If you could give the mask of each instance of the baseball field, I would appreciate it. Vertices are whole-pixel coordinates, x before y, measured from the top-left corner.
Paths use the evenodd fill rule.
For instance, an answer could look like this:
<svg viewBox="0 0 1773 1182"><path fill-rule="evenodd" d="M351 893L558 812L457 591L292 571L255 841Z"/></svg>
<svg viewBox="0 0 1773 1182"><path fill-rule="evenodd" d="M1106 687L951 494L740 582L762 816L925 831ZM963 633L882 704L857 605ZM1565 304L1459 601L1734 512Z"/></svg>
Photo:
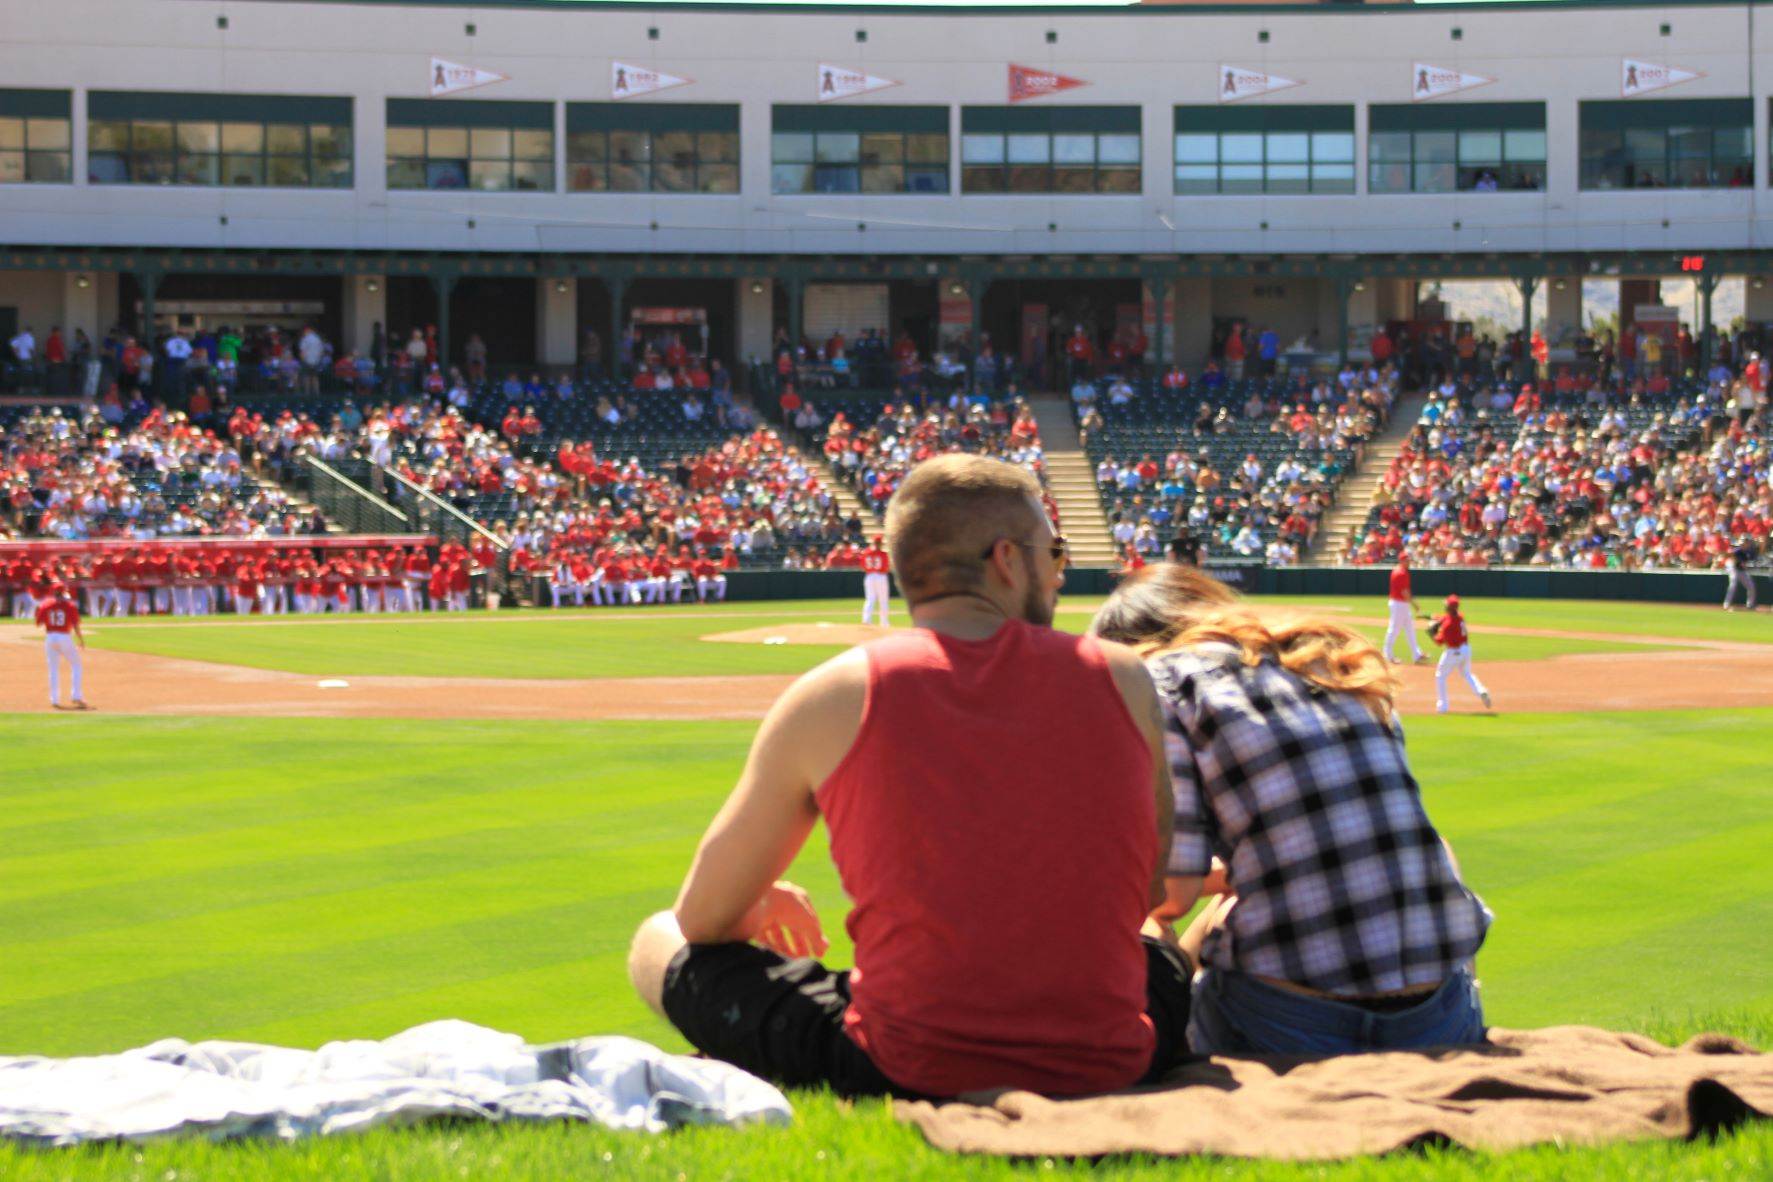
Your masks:
<svg viewBox="0 0 1773 1182"><path fill-rule="evenodd" d="M92 1054L175 1035L311 1044L342 1037L380 1037L433 1018L459 1017L542 1040L625 1032L680 1050L685 1044L632 996L622 966L633 926L670 901L698 836L733 782L759 715L789 678L857 639L855 602L417 617L91 622L86 673L90 714L48 712L38 635L13 623L0 632L0 1054ZM1494 715L1457 685L1450 716L1434 715L1431 668L1403 669L1405 730L1427 806L1498 919L1478 964L1489 1019L1505 1027L1576 1022L1639 1030L1670 1041L1714 1029L1773 1047L1773 616L1661 605L1469 600L1476 668L1496 696ZM1029 1170L1121 1178L1737 1178L1773 1176L1773 1127L1751 1128L1713 1144L1554 1148L1500 1156L1444 1151L1318 1167L1220 1161L1067 1163L961 1160L932 1151L882 1105L798 1093L792 1129L629 1136L576 1128L431 1127L291 1146L174 1143L61 1152L0 1151L4 1179L564 1178L1025 1177ZM843 899L818 835L790 873L820 903L836 963L847 963ZM1382 602L1314 599L1308 605L1380 635ZM1082 628L1089 604L1069 602L1060 626Z"/></svg>

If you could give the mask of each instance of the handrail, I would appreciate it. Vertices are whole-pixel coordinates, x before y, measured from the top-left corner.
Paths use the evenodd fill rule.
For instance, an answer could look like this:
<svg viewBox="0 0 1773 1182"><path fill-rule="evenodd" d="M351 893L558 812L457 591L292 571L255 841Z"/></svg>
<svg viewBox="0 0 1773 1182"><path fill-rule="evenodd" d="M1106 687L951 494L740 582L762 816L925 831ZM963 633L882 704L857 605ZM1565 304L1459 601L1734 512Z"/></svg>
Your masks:
<svg viewBox="0 0 1773 1182"><path fill-rule="evenodd" d="M426 503L449 518L467 534L479 536L492 543L495 549L502 553L511 549L509 544L449 503L391 468L383 468L384 472L405 488L416 498Z"/></svg>
<svg viewBox="0 0 1773 1182"><path fill-rule="evenodd" d="M331 481L341 484L380 513L392 519L391 525L396 525L402 528L389 532L402 532L410 522L409 516L378 495L365 488L316 456L307 455L302 458L310 466L309 489L311 497L315 495L312 473L317 472Z"/></svg>

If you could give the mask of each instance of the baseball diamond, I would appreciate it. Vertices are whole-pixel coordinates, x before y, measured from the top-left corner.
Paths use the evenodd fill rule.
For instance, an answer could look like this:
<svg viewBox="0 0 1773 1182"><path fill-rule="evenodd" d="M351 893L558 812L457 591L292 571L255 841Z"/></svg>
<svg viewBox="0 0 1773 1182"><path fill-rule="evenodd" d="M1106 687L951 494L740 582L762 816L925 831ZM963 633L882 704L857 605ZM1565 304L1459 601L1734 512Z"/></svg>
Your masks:
<svg viewBox="0 0 1773 1182"><path fill-rule="evenodd" d="M0 92L0 1178L568 1178L1123 1178L1773 1178L1773 406L1773 26L1755 4L1629 0L1113 0L899 4L465 0L8 0Z"/></svg>

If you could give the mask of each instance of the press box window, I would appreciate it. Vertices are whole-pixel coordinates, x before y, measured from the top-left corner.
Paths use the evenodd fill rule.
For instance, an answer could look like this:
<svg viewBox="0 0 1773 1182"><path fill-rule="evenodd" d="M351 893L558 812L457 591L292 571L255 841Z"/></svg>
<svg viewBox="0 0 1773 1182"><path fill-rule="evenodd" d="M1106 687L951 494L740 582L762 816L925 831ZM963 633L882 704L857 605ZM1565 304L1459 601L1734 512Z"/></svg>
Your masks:
<svg viewBox="0 0 1773 1182"><path fill-rule="evenodd" d="M89 97L88 180L95 184L158 184L235 187L349 188L353 182L350 100L274 96L139 94L96 92ZM331 116L319 120L299 116Z"/></svg>
<svg viewBox="0 0 1773 1182"><path fill-rule="evenodd" d="M1087 193L1138 194L1141 188L1142 150L1138 108L1071 107L1030 110L1007 108L964 108L961 156L963 193Z"/></svg>
<svg viewBox="0 0 1773 1182"><path fill-rule="evenodd" d="M571 192L737 193L739 189L738 106L690 104L573 103L567 109L567 179Z"/></svg>
<svg viewBox="0 0 1773 1182"><path fill-rule="evenodd" d="M1175 111L1174 192L1180 195L1353 193L1355 176L1353 113L1352 106L1276 106L1263 108L1177 107Z"/></svg>
<svg viewBox="0 0 1773 1182"><path fill-rule="evenodd" d="M550 103L456 102L439 106L420 100L389 100L386 151L388 188L401 190L550 191L554 189L554 135Z"/></svg>
<svg viewBox="0 0 1773 1182"><path fill-rule="evenodd" d="M947 107L842 109L777 106L774 110L771 146L771 185L773 194L857 193L864 194L944 194L950 192L948 113Z"/></svg>
<svg viewBox="0 0 1773 1182"><path fill-rule="evenodd" d="M1546 186L1546 141L1543 103L1459 104L1375 106L1369 109L1369 191L1376 193L1422 193L1540 191Z"/></svg>
<svg viewBox="0 0 1773 1182"><path fill-rule="evenodd" d="M41 183L68 183L71 179L71 122L69 114L69 92L63 91L0 89L0 184Z"/></svg>
<svg viewBox="0 0 1773 1182"><path fill-rule="evenodd" d="M1586 102L1580 103L1580 185L1587 190L1665 188L1717 188L1753 186L1752 102L1748 99L1638 100Z"/></svg>

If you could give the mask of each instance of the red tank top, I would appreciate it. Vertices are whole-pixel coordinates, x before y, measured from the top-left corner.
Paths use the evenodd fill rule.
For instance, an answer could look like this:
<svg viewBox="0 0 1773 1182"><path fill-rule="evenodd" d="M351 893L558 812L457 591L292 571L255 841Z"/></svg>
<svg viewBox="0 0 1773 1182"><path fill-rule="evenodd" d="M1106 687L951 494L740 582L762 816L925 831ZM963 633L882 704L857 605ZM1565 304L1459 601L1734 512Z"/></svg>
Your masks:
<svg viewBox="0 0 1773 1182"><path fill-rule="evenodd" d="M918 628L868 645L869 687L861 726L850 752L816 794L844 888L855 904L846 925L856 948L846 1029L886 1075L904 1088L942 1097L1001 1085L1060 1095L1130 1086L1148 1067L1155 1035L1145 1015L1147 962L1139 936L1158 856L1151 756L1095 641L1016 621L982 641L961 641Z"/></svg>

